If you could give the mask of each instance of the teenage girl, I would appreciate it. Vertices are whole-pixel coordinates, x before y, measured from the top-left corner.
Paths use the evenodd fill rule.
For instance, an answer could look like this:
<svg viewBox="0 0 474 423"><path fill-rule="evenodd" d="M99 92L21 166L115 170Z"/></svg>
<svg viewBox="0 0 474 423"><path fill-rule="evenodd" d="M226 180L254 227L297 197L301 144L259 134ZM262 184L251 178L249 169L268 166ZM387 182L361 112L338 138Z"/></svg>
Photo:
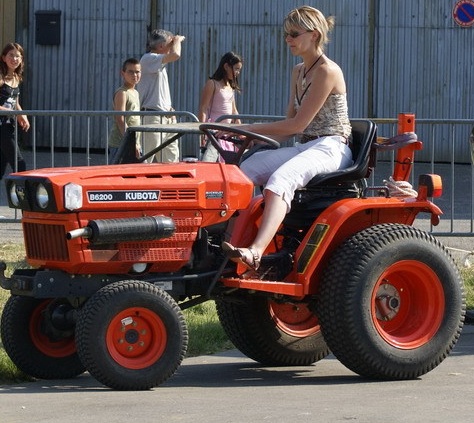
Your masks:
<svg viewBox="0 0 474 423"><path fill-rule="evenodd" d="M19 86L23 78L24 62L24 52L22 46L16 43L9 43L4 48L1 54L0 63L0 180L3 176L9 163L13 171L22 171L26 170L26 164L17 146L15 138L15 116L1 116L1 110L22 110L19 101ZM28 120L25 115L17 115L16 120L21 129L28 132L30 125ZM15 151L18 153L15 158Z"/></svg>
<svg viewBox="0 0 474 423"><path fill-rule="evenodd" d="M235 99L235 92L241 92L238 80L243 65L241 57L233 52L226 52L222 57L216 70L206 83L202 91L199 108L198 117L201 122L215 122L218 117L230 114L234 115L238 114ZM203 156L202 161L214 162L218 160L218 152L209 142ZM218 140L224 150L234 150L233 144L228 141L222 140ZM221 123L231 123L228 118ZM236 119L233 123L240 123L240 119ZM202 139L204 145L206 140Z"/></svg>

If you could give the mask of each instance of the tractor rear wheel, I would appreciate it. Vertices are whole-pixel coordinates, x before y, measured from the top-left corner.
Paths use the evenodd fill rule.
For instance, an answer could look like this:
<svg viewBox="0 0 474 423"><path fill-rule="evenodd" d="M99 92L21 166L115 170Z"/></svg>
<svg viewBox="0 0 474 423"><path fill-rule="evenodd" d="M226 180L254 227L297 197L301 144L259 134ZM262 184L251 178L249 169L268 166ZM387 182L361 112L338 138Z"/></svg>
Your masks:
<svg viewBox="0 0 474 423"><path fill-rule="evenodd" d="M183 313L174 299L161 289L147 282L129 280L109 284L98 291L88 300L78 316L76 332L76 340L79 356L89 372L100 382L109 387L120 390L145 390L158 386L174 374L185 356L188 342L188 332Z"/></svg>
<svg viewBox="0 0 474 423"><path fill-rule="evenodd" d="M27 375L41 379L66 379L75 377L84 372L85 368L82 364L77 354L74 336L74 323L66 319L54 317L59 315L63 317L69 312L73 312L73 308L68 303L50 299L44 300L19 296L11 296L5 304L2 316L1 327L2 342L6 352L14 364Z"/></svg>
<svg viewBox="0 0 474 423"><path fill-rule="evenodd" d="M334 253L327 266L320 287L318 309L323 333L332 352L346 367L362 376L379 379L413 379L430 371L442 362L449 354L460 336L465 312L465 298L463 284L456 266L448 251L430 234L405 225L395 224L382 224L364 230L351 237Z"/></svg>
<svg viewBox="0 0 474 423"><path fill-rule="evenodd" d="M216 301L216 307L220 321L228 337L239 350L248 357L264 365L271 366L286 366L309 365L323 358L329 354L328 348L322 336L317 318L306 303L292 302L279 302L263 297L248 295L239 303L220 300Z"/></svg>

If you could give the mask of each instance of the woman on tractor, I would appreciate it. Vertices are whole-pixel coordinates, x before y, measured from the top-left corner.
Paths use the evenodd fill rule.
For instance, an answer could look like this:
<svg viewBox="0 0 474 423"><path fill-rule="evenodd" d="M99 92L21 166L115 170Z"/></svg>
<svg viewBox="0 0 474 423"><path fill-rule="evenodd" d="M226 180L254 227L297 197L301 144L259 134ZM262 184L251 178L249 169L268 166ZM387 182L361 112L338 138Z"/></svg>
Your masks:
<svg viewBox="0 0 474 423"><path fill-rule="evenodd" d="M351 127L348 115L345 80L341 68L324 54L324 48L328 41L328 34L334 26L334 17L325 17L319 10L309 6L302 6L291 11L284 21L285 40L293 55L301 57L303 61L294 67L291 79L290 96L285 119L275 122L244 125L240 129L268 136L282 142L297 134L301 140L293 146L256 152L241 164L242 171L257 185L263 185L265 202L261 225L253 242L247 248L238 248L225 241L222 246L230 260L242 263L251 269L258 269L262 255L274 236L290 207L296 190L303 187L317 174L331 172L350 166L352 162L352 155L349 145Z"/></svg>

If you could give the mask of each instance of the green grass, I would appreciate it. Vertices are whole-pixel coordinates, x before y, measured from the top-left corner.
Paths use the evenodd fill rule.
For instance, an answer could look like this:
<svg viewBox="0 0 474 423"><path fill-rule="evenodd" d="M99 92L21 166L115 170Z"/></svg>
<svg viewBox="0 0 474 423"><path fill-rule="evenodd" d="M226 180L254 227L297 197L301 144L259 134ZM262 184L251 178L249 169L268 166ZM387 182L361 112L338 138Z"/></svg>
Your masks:
<svg viewBox="0 0 474 423"><path fill-rule="evenodd" d="M184 311L189 331L188 357L206 354L211 354L231 348L232 344L228 339L223 330L218 319L214 302L210 301L191 308ZM25 253L23 246L17 244L8 243L4 244L0 244L0 258L7 263L7 271L4 273L8 276L17 268L25 267L26 263L24 259ZM29 378L17 369L6 354L0 340L0 384L29 380ZM474 267L472 268L462 268L461 273L465 283L468 309L474 309ZM9 292L0 288L0 315L9 296Z"/></svg>
<svg viewBox="0 0 474 423"><path fill-rule="evenodd" d="M184 311L189 332L189 341L187 355L188 357L214 353L233 348L232 344L228 339L218 319L214 301L208 301L208 302L198 305Z"/></svg>
<svg viewBox="0 0 474 423"><path fill-rule="evenodd" d="M466 294L466 299L467 309L471 310L474 309L474 268L464 268L462 269L461 270L461 274L463 278L465 286Z"/></svg>

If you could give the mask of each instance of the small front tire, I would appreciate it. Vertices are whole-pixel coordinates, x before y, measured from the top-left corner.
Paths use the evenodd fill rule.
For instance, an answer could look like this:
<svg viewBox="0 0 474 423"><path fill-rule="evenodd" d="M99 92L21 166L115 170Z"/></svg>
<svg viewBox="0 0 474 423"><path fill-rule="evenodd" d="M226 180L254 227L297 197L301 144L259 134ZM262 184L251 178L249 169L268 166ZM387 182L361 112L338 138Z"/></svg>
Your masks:
<svg viewBox="0 0 474 423"><path fill-rule="evenodd" d="M184 317L177 303L163 290L147 282L129 280L110 284L97 291L86 303L79 315L76 331L76 340L79 355L90 374L106 386L119 390L145 390L158 386L174 374L185 356L188 342L188 333Z"/></svg>

